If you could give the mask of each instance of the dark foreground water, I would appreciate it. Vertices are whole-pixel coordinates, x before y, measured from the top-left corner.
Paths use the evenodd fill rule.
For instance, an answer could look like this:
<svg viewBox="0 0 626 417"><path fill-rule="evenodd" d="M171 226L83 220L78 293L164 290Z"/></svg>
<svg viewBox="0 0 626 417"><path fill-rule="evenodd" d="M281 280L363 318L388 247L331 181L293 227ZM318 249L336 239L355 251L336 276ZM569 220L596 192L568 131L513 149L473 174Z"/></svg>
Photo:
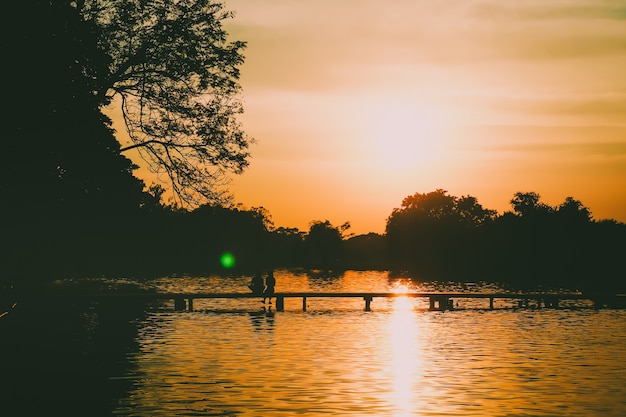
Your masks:
<svg viewBox="0 0 626 417"><path fill-rule="evenodd" d="M196 300L194 312L174 312L171 304L131 305L118 301L84 302L25 303L0 321L2 336L2 415L239 416L610 416L626 416L626 310L578 308L564 309L515 309L505 305L490 312L478 300L448 312L428 312L426 300L401 298L373 300L371 312L364 312L362 299L310 299L305 313L299 299L286 299L285 312L278 312L256 300ZM409 281L389 279L387 273L350 271L336 278L277 271L277 291L389 291L447 289L452 285L420 286ZM212 278L170 278L140 283L159 291L243 291L250 277ZM453 286L455 290L486 291L497 289L479 285ZM100 281L99 286L118 286L120 281ZM77 285L67 282L59 285L69 291Z"/></svg>

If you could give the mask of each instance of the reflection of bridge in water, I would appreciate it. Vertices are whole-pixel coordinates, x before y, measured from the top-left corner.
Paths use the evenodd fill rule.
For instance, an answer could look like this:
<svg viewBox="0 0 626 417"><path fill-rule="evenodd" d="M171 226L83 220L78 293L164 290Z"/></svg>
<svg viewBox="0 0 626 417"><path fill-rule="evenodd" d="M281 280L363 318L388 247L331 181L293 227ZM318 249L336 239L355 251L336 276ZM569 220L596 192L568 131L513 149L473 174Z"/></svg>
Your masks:
<svg viewBox="0 0 626 417"><path fill-rule="evenodd" d="M626 308L626 294L594 294L572 293L473 293L451 292L313 292L278 292L273 295L276 301L276 311L284 311L285 298L302 298L302 310L307 311L307 300L313 298L363 298L365 311L370 311L372 301L376 298L391 298L398 297L427 298L429 302L429 309L436 311L454 310L454 300L465 299L480 299L489 300L489 309L494 310L494 300L505 300L517 302L517 308L562 308L561 303L565 301L587 301L592 308ZM162 293L150 295L155 298L174 300L176 310L186 310L193 311L194 299L239 299L262 298L262 296L249 293Z"/></svg>

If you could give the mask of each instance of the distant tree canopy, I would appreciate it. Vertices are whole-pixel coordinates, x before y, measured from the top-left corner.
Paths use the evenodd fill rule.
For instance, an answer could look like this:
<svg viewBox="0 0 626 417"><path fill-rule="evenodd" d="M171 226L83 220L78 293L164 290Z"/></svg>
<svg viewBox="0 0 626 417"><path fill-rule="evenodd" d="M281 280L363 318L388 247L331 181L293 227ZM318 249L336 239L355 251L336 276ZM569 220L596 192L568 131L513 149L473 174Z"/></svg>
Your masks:
<svg viewBox="0 0 626 417"><path fill-rule="evenodd" d="M387 226L393 227L393 223L405 217L416 219L428 220L447 221L460 224L466 226L476 226L493 219L497 213L493 210L489 210L485 209L480 205L475 197L469 196L456 197L448 195L446 190L438 189L434 191L425 194L417 193L407 197L403 200L400 209L394 209L387 222Z"/></svg>
<svg viewBox="0 0 626 417"><path fill-rule="evenodd" d="M344 240L344 247L343 251L344 257L344 265L346 269L381 269L386 270L390 268L388 253L386 236L375 233L368 233L368 234L352 236Z"/></svg>
<svg viewBox="0 0 626 417"><path fill-rule="evenodd" d="M485 280L505 282L520 287L535 288L539 285L575 288L589 290L608 288L626 289L626 280L619 274L623 267L620 253L626 252L626 224L607 221L597 222L593 220L590 210L572 197L567 197L563 203L555 207L543 203L539 194L532 192L516 192L511 201L513 211L497 215L496 211L484 209L474 197L467 196L458 198L447 194L444 190L439 189L425 194L417 193L404 199L400 208L394 209L387 221L386 234L391 268L411 271L424 279Z"/></svg>
<svg viewBox="0 0 626 417"><path fill-rule="evenodd" d="M226 253L232 254L234 261L233 270L238 271L250 271L260 268L268 268L272 266L268 260L269 235L265 217L256 210L243 210L218 206L203 205L190 212L182 210L162 213L155 216L153 222L158 224L160 228L149 230L153 235L153 239L146 239L137 250L146 254L141 258L152 261L139 265L133 265L133 259L128 260L129 266L136 268L138 273L165 274L183 273L198 275L209 273L227 273L231 271L220 264L220 257Z"/></svg>
<svg viewBox="0 0 626 417"><path fill-rule="evenodd" d="M345 223L341 226L335 227L327 220L323 221L315 221L311 223L309 231L304 238L304 242L306 253L307 265L314 268L324 269L335 268L339 266L342 260L343 254L342 245L343 247L343 235L350 227L350 223Z"/></svg>
<svg viewBox="0 0 626 417"><path fill-rule="evenodd" d="M447 194L446 190L438 189L426 194L417 193L404 199L400 208L394 209L387 220L386 233L389 244L391 262L401 268L419 270L428 276L447 275L462 268L466 268L469 241L475 238L478 227L495 219L496 211L484 209L472 196L455 197Z"/></svg>
<svg viewBox="0 0 626 417"><path fill-rule="evenodd" d="M540 195L534 192L516 192L514 198L509 202L513 205L513 210L518 216L533 217L550 214L554 212L554 209L548 205L540 202Z"/></svg>

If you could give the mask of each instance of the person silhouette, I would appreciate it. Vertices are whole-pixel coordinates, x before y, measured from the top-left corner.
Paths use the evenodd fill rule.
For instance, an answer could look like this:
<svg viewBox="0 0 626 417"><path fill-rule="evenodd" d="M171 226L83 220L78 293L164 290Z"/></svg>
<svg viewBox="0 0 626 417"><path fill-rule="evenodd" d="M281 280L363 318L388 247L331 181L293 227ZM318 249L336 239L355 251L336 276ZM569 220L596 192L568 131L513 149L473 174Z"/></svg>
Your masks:
<svg viewBox="0 0 626 417"><path fill-rule="evenodd" d="M265 282L265 290L263 294L264 295L263 302L265 302L265 298L269 298L269 303L272 304L272 303L271 299L274 294L274 289L276 282L276 280L273 274L273 271L269 270Z"/></svg>
<svg viewBox="0 0 626 417"><path fill-rule="evenodd" d="M262 295L264 292L265 287L263 282L263 278L260 272L257 272L253 277L250 284L248 286L254 295Z"/></svg>

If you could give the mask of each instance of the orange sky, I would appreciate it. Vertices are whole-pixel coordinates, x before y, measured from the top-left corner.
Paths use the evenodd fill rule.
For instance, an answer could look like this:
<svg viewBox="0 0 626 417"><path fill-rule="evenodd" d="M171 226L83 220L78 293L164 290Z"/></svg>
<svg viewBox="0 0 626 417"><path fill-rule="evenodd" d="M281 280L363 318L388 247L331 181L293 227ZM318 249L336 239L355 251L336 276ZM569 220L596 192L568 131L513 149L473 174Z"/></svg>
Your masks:
<svg viewBox="0 0 626 417"><path fill-rule="evenodd" d="M546 204L558 205L569 195L583 202L597 219L612 218L626 222L626 4L621 0L523 0L459 0L455 1L401 0L377 1L367 0L226 0L226 7L237 14L226 26L233 39L248 41L241 79L246 112L242 119L245 131L255 139L250 167L230 185L236 201L247 207L265 206L277 226L297 227L306 231L311 220L330 220L335 226L350 220L353 233L383 232L387 217L406 195L443 188L453 195L474 195L484 207L501 211L510 209L509 202L516 191L537 191Z"/></svg>

